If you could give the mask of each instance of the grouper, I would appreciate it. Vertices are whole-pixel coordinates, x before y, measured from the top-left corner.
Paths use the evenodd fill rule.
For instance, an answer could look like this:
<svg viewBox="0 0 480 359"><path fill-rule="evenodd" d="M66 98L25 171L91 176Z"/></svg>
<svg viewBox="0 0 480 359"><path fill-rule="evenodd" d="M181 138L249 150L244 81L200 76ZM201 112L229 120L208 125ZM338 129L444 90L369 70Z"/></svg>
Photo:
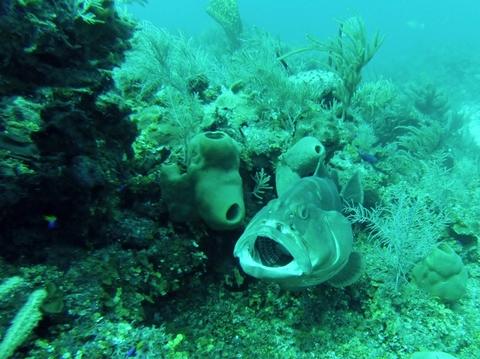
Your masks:
<svg viewBox="0 0 480 359"><path fill-rule="evenodd" d="M237 242L234 249L234 256L238 257L241 267L247 274L259 279L275 281L285 288L294 289L307 287L326 282L334 286L340 287L349 285L358 279L361 273L362 262L360 254L353 251L353 236L350 221L342 214L343 200L361 202L364 198L358 174L354 175L340 193L335 182L327 172L323 164L319 164L314 175L299 179L272 200L254 216Z"/></svg>

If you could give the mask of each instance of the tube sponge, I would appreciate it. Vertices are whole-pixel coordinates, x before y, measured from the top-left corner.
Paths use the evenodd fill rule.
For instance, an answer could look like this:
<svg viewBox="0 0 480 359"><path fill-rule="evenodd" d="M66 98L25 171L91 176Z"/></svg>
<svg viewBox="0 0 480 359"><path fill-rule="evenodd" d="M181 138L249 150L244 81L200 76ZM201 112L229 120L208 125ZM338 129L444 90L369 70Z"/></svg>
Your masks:
<svg viewBox="0 0 480 359"><path fill-rule="evenodd" d="M217 230L234 229L241 225L245 215L245 209L243 194L242 180L239 173L239 145L225 133L220 131L215 131L197 134L190 142L188 152L187 172L182 174L178 165L164 165L160 173L162 195L168 207L172 221L184 222L191 221L199 217L203 219L210 228Z"/></svg>
<svg viewBox="0 0 480 359"><path fill-rule="evenodd" d="M243 198L242 180L239 174L239 145L222 131L202 133L194 137L190 143L188 171L192 178L198 215L212 228L219 230L231 229L239 226L245 217L245 208Z"/></svg>
<svg viewBox="0 0 480 359"><path fill-rule="evenodd" d="M295 182L301 178L313 174L319 161L323 161L325 157L325 149L319 140L311 136L306 136L301 139L290 148L281 158L276 170L276 185L277 193L279 196L283 193Z"/></svg>

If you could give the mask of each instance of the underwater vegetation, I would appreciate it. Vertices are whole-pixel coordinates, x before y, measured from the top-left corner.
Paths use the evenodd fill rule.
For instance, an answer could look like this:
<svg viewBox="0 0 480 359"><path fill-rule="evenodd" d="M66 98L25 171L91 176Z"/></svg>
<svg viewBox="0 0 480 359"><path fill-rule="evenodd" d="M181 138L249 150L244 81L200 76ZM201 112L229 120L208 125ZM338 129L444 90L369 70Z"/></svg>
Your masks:
<svg viewBox="0 0 480 359"><path fill-rule="evenodd" d="M339 23L338 37L325 42L322 42L310 36L309 38L311 45L304 48L298 49L283 55L278 59L283 60L292 55L306 51L316 50L327 53L328 58L327 62L329 68L341 78L342 84L337 90L336 94L341 102L342 106L342 118L345 118L356 90L361 81L361 71L370 61L381 46L384 40L378 31L371 42L368 41L366 33L365 25L362 19L358 17L351 17Z"/></svg>
<svg viewBox="0 0 480 359"><path fill-rule="evenodd" d="M479 243L480 193L480 106L450 99L451 87L413 78L410 83L397 83L388 78L364 79L361 73L387 40L378 31L370 41L364 21L357 16L338 21L338 35L328 40L309 37L310 45L296 49L265 32L243 24L236 0L211 0L205 9L217 31L194 39L132 19L122 8L127 1L99 0L8 0L0 6L0 358L339 358L476 358L480 352L480 319L477 306L480 287Z"/></svg>

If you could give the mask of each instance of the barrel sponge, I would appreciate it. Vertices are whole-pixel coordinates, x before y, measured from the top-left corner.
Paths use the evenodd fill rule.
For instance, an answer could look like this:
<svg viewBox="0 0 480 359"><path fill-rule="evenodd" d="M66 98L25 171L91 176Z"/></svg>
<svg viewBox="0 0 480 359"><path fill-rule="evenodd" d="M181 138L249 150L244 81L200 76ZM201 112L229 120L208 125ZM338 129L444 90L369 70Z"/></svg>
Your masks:
<svg viewBox="0 0 480 359"><path fill-rule="evenodd" d="M423 260L416 265L412 271L412 275L417 285L443 301L448 302L453 302L464 296L466 291L467 276L467 271L461 259L448 244L442 243L437 247Z"/></svg>
<svg viewBox="0 0 480 359"><path fill-rule="evenodd" d="M239 145L224 132L215 131L202 133L195 136L191 141L188 154L189 162L187 166L187 172L191 179L191 183L194 189L194 195L197 214L212 228L218 230L234 229L240 226L245 216L245 209L243 195L242 180L239 173Z"/></svg>

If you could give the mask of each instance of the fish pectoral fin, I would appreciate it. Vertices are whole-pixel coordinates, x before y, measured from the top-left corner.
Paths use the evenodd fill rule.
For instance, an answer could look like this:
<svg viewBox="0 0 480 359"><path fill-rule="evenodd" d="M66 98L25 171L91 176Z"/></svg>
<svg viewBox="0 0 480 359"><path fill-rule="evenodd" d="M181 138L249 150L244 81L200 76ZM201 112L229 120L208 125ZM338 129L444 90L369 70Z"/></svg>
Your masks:
<svg viewBox="0 0 480 359"><path fill-rule="evenodd" d="M275 180L276 186L277 196L280 197L292 187L292 185L299 181L301 177L289 167L285 165L279 165L276 170L276 176Z"/></svg>
<svg viewBox="0 0 480 359"><path fill-rule="evenodd" d="M352 284L359 279L362 273L363 263L361 255L357 252L352 252L349 257L347 264L342 268L342 270L329 279L328 283L335 287L344 287Z"/></svg>
<svg viewBox="0 0 480 359"><path fill-rule="evenodd" d="M346 185L342 188L341 195L345 201L349 202L353 202L355 204L363 204L364 196L364 192L363 187L361 183L360 176L357 171L350 179Z"/></svg>

